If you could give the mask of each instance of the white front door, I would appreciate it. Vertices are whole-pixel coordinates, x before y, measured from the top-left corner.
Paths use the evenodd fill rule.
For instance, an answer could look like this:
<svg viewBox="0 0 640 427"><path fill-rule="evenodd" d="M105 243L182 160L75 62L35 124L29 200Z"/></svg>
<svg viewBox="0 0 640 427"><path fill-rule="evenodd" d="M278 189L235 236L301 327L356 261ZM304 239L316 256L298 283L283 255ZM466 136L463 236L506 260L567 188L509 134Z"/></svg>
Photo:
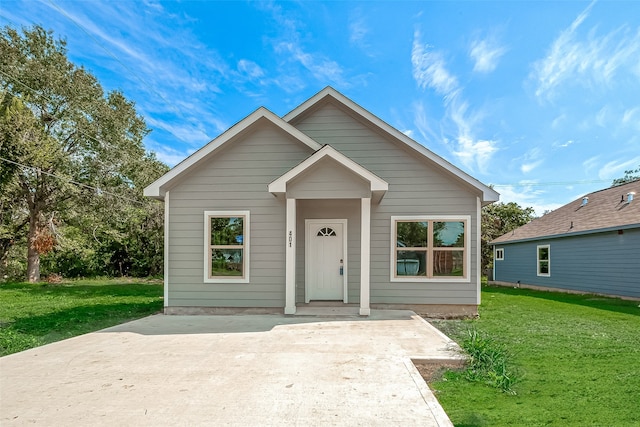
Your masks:
<svg viewBox="0 0 640 427"><path fill-rule="evenodd" d="M306 220L306 224L305 289L305 301L316 300L342 300L346 303L346 230L347 220Z"/></svg>

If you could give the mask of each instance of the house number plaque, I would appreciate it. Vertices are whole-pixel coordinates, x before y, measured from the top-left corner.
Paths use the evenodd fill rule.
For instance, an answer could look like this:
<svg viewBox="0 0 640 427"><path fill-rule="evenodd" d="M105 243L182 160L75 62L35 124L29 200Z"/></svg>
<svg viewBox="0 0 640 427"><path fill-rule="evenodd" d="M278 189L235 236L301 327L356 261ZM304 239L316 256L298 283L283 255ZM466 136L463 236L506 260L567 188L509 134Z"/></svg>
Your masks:
<svg viewBox="0 0 640 427"><path fill-rule="evenodd" d="M292 232L290 229L288 236L289 247L292 247Z"/></svg>

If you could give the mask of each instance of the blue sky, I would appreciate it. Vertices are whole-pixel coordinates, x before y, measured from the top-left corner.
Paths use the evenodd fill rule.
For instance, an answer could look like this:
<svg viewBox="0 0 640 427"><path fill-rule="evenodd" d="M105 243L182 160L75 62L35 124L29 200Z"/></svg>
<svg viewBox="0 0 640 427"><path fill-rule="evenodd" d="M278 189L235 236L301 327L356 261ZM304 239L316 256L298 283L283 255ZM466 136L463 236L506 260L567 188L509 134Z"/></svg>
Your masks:
<svg viewBox="0 0 640 427"><path fill-rule="evenodd" d="M291 2L121 1L1 0L0 24L16 26L39 24L67 40L69 59L93 72L107 90L118 89L133 101L153 132L144 140L148 149L172 166L261 105L282 116L328 84L485 184L495 184L504 201L534 207L539 214L562 205L589 192L609 186L613 179L640 165L640 1L561 1Z"/></svg>

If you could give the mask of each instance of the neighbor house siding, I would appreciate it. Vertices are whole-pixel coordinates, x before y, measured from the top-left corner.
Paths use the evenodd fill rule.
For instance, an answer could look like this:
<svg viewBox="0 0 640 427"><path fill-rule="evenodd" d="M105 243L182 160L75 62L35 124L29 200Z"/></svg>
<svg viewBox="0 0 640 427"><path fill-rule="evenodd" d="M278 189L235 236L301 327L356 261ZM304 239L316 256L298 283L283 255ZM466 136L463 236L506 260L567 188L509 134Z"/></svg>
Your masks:
<svg viewBox="0 0 640 427"><path fill-rule="evenodd" d="M640 229L627 229L621 234L615 231L532 241L500 244L496 246L504 249L504 260L495 260L495 280L499 282L520 283L526 285L531 285L593 293L607 294L640 298L640 278L638 268L640 257ZM550 277L536 276L536 251L537 245L550 245Z"/></svg>
<svg viewBox="0 0 640 427"><path fill-rule="evenodd" d="M260 125L255 131L235 141L230 141L218 152L201 166L193 169L181 182L172 188L169 209L170 224L168 273L169 281L169 306L261 307L284 307L285 257L284 251L285 233L285 204L267 191L267 185L310 155L313 150L303 145L272 125ZM204 247L203 215L207 210L250 210L250 283L204 283L203 279Z"/></svg>
<svg viewBox="0 0 640 427"><path fill-rule="evenodd" d="M371 127L339 108L331 104L326 104L291 123L321 144L328 144L389 183L389 189L379 204L373 203L371 210L371 303L454 304L477 304L477 291L479 284L477 257L477 197L479 193L436 166L430 164L420 155L402 143L384 134L373 131ZM471 234L470 247L467 254L471 261L468 282L459 283L431 281L418 283L402 282L390 282L390 255L391 215L469 215L471 219L468 230Z"/></svg>

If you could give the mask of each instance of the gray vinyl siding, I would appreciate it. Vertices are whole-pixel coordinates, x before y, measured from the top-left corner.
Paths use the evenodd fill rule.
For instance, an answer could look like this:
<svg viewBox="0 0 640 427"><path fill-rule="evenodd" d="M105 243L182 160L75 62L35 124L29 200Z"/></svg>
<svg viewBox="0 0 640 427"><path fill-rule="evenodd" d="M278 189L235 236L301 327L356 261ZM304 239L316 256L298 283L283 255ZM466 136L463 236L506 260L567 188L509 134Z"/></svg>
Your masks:
<svg viewBox="0 0 640 427"><path fill-rule="evenodd" d="M379 204L373 203L371 213L371 303L452 304L476 304L479 283L477 259L477 199L479 192L456 180L453 176L434 165L428 163L422 156L403 144L371 129L370 125L365 124L330 103L293 123L296 127L320 143L328 144L389 183L389 190ZM467 254L471 261L468 282L390 282L391 262L390 253L391 217L395 215L469 215L471 219L468 230L471 234L470 245Z"/></svg>
<svg viewBox="0 0 640 427"><path fill-rule="evenodd" d="M504 249L504 260L495 260L495 281L527 284L554 288L631 297L640 297L640 229L626 229L621 235L614 231L551 239L497 245L496 247ZM550 277L537 276L536 257L537 245L550 245Z"/></svg>
<svg viewBox="0 0 640 427"><path fill-rule="evenodd" d="M191 171L180 183L170 189L169 216L169 274L168 306L266 307L283 307L285 298L285 203L267 192L267 185L309 156L313 151L272 125L262 125L255 131L235 141L228 141L223 149ZM250 283L204 283L204 213L208 210L250 210Z"/></svg>
<svg viewBox="0 0 640 427"><path fill-rule="evenodd" d="M330 198L334 199L371 197L370 184L341 165L333 159L323 159L302 175L288 183L287 188L287 197L299 199L326 199Z"/></svg>

